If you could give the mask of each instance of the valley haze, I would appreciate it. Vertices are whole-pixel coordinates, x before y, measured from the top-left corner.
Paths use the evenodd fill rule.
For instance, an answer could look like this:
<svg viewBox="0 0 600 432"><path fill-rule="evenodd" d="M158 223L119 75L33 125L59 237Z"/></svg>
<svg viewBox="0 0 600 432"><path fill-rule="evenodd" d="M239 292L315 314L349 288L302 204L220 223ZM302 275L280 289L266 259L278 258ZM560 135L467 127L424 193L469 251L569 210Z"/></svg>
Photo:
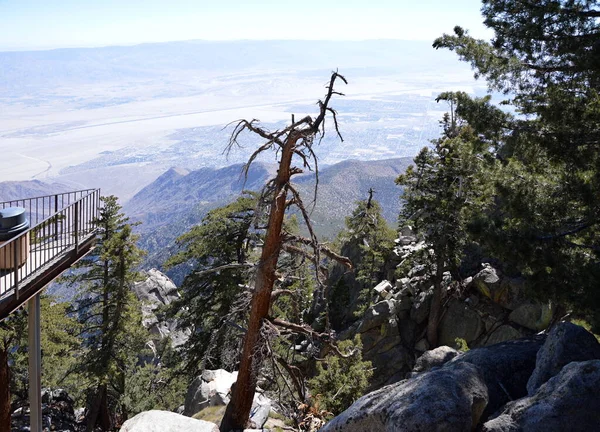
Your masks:
<svg viewBox="0 0 600 432"><path fill-rule="evenodd" d="M476 95L485 91L483 84L474 81L469 67L458 62L452 53L434 50L429 41L371 40L359 42L325 41L193 41L158 43L121 47L59 49L47 51L0 52L0 181L40 180L60 183L73 188L101 187L104 194L116 194L125 202L173 166L193 171L205 167L218 168L245 161L259 141L247 135L245 145L227 156L223 152L232 130L227 124L242 118L257 119L271 129L284 126L294 113L297 117L316 112L315 102L323 96L330 71L338 69L350 82L340 90L347 96L335 98L332 105L338 112L344 143L335 136L332 124L327 124L328 133L316 152L323 167L348 159L373 160L412 156L440 132L438 122L447 107L434 101L441 91L462 90Z"/></svg>

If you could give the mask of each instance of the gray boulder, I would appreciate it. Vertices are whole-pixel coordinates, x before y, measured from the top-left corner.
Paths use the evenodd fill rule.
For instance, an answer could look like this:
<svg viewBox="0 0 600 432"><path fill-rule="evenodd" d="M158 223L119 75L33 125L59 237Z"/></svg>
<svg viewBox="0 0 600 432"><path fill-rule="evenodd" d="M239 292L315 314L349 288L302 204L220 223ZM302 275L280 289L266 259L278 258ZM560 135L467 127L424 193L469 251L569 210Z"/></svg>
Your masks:
<svg viewBox="0 0 600 432"><path fill-rule="evenodd" d="M361 322L357 330L359 333L363 333L369 330L387 323L395 315L395 307L396 301L392 299L388 299L377 303L367 309Z"/></svg>
<svg viewBox="0 0 600 432"><path fill-rule="evenodd" d="M186 416L192 416L208 406L224 406L229 403L231 387L235 382L237 378L237 372L228 372L222 369L216 370L204 370L201 375L194 380L188 389L182 414ZM259 428L263 427L268 418L273 402L267 397L257 392L254 397L250 415L250 421L253 426Z"/></svg>
<svg viewBox="0 0 600 432"><path fill-rule="evenodd" d="M413 369L413 373L420 373L428 371L435 367L440 367L460 354L460 352L448 346L441 346L431 350L427 351L417 359L417 361Z"/></svg>
<svg viewBox="0 0 600 432"><path fill-rule="evenodd" d="M519 306L509 314L509 319L510 321L534 331L540 331L548 327L552 319L553 313L553 308L551 304L530 303L526 303Z"/></svg>
<svg viewBox="0 0 600 432"><path fill-rule="evenodd" d="M455 299L451 299L448 307L439 325L439 345L454 346L456 337L463 339L468 343L475 341L483 332L485 327L483 322L478 313L469 307L468 303Z"/></svg>
<svg viewBox="0 0 600 432"><path fill-rule="evenodd" d="M524 336L523 334L513 327L507 324L505 324L497 328L490 334L487 337L484 344L487 346L511 340L518 339Z"/></svg>
<svg viewBox="0 0 600 432"><path fill-rule="evenodd" d="M582 361L600 359L600 345L594 336L582 327L576 325L569 322L560 322L550 332L544 344L537 354L536 366L527 384L528 395L533 395L541 385L553 376L559 373L564 366L574 361Z"/></svg>
<svg viewBox="0 0 600 432"><path fill-rule="evenodd" d="M503 277L501 283L501 289L499 298L497 298L497 302L503 307L509 310L513 310L522 304L525 300L524 294L525 290L525 280L522 278L515 278Z"/></svg>
<svg viewBox="0 0 600 432"><path fill-rule="evenodd" d="M445 368L454 363L466 362L477 366L480 371L487 386L489 399L483 418L487 418L509 401L523 397L527 395L527 382L536 365L536 356L544 341L545 337L542 335L533 337L504 342L496 345L472 349L467 352L456 357L444 366Z"/></svg>
<svg viewBox="0 0 600 432"><path fill-rule="evenodd" d="M345 411L325 425L320 431L369 432L406 432L429 431L460 432L472 430L478 423L487 403L487 388L480 373L476 367L467 363L461 363L449 367L445 367L380 389L361 398Z"/></svg>
<svg viewBox="0 0 600 432"><path fill-rule="evenodd" d="M486 262L482 264L483 269L472 278L472 283L482 294L491 299L494 299L498 297L497 293L500 289L501 283L500 272Z"/></svg>
<svg viewBox="0 0 600 432"><path fill-rule="evenodd" d="M600 360L591 360L583 362L573 362L564 367L558 374L541 386L535 395L509 403L499 416L485 423L483 427L483 432L587 432L600 430L600 394L598 390L600 386Z"/></svg>
<svg viewBox="0 0 600 432"><path fill-rule="evenodd" d="M125 422L121 427L120 432L179 432L183 431L190 432L219 432L219 428L216 424L202 420L198 420L183 416L172 412L156 410L152 410L140 413Z"/></svg>
<svg viewBox="0 0 600 432"><path fill-rule="evenodd" d="M195 378L189 386L185 401L183 414L186 416L192 416L204 408L210 406L221 406L226 405L229 401L229 394L232 384L237 380L237 372L230 373L222 369L217 370L206 370L199 376Z"/></svg>
<svg viewBox="0 0 600 432"><path fill-rule="evenodd" d="M272 401L264 395L256 393L254 398L253 403L250 414L250 421L253 426L254 427L259 429L263 427L268 419L272 406Z"/></svg>

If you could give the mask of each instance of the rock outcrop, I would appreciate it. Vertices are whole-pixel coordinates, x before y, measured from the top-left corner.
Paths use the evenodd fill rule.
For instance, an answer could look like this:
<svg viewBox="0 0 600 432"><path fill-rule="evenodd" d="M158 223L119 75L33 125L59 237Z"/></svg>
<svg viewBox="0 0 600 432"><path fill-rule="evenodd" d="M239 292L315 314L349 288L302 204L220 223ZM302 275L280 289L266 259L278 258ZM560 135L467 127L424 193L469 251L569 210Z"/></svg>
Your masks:
<svg viewBox="0 0 600 432"><path fill-rule="evenodd" d="M491 265L484 263L478 272L461 283L452 280L450 273L446 272L443 279L443 300L444 308L438 330L438 342L442 345L459 348L458 340L464 340L470 348L488 346L533 335L548 326L555 312L551 304L534 303L524 299L524 281L518 278L507 277ZM390 281L384 280L373 288L373 297L378 300L365 311L364 317L339 335L341 339L352 338L358 333L361 337L363 345L363 358L372 362L375 371L370 390L402 380L411 372L419 355L429 349L429 343L425 337L433 288L425 266L417 265L409 270L406 277ZM395 251L398 265L403 265L411 254L426 247L406 226L399 237ZM535 356L529 359L525 374L530 374L535 362Z"/></svg>
<svg viewBox="0 0 600 432"><path fill-rule="evenodd" d="M80 419L76 414L74 409L73 400L65 390L61 389L53 389L44 388L42 391L42 425L44 430L59 431L70 431L75 432L85 429L79 422ZM25 406L17 409L12 415L11 427L11 431L30 431L29 407Z"/></svg>
<svg viewBox="0 0 600 432"><path fill-rule="evenodd" d="M161 307L169 304L180 297L175 285L168 277L156 269L152 269L147 272L147 277L144 281L133 284L132 288L142 305L142 313L143 319L142 323L150 332L153 336L155 341L161 340L165 338L169 338L174 349L184 344L189 339L189 333L178 329L176 320L163 321L158 318L156 314L157 310Z"/></svg>
<svg viewBox="0 0 600 432"><path fill-rule="evenodd" d="M183 431L190 432L219 432L219 428L216 424L202 420L193 419L182 415L167 411L153 410L143 412L126 421L121 427L120 432L179 432Z"/></svg>

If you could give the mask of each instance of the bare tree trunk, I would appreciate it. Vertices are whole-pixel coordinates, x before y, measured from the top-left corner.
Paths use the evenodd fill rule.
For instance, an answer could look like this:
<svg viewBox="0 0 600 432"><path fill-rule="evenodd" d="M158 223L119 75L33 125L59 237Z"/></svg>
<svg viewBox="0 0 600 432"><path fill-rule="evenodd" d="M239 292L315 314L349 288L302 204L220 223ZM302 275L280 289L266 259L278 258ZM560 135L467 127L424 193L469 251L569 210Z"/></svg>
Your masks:
<svg viewBox="0 0 600 432"><path fill-rule="evenodd" d="M443 260L437 260L436 273L434 281L434 289L430 309L427 328L427 339L430 345L430 349L437 347L438 341L438 327L441 314L442 287L443 273Z"/></svg>
<svg viewBox="0 0 600 432"><path fill-rule="evenodd" d="M293 131L288 137L281 154L278 173L275 182L269 217L268 226L264 245L257 270L255 289L251 305L250 318L244 342L240 366L236 383L232 390L232 398L227 406L225 414L220 426L220 432L226 432L244 429L248 420L254 397L260 365L262 361L262 353L261 328L263 321L268 315L275 278L276 266L279 257L282 241L282 229L286 206L287 186L291 176L290 168L296 142L300 137Z"/></svg>
<svg viewBox="0 0 600 432"><path fill-rule="evenodd" d="M0 421L0 430L5 431L9 431L11 428L11 411L10 378L10 371L8 363L8 350L0 347Z"/></svg>

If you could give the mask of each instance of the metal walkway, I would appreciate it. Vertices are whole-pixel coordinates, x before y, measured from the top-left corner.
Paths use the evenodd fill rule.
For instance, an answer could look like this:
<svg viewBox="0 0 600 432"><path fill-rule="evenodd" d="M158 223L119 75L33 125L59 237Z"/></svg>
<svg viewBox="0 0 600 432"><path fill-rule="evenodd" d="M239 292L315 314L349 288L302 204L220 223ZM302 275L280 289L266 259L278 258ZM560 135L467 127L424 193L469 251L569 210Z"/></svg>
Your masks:
<svg viewBox="0 0 600 432"><path fill-rule="evenodd" d="M95 220L99 217L100 199L100 189L92 189L73 192L4 202L0 202L0 209L11 207L24 207L30 223L30 228L11 240L0 244L0 321L40 292L45 286L89 252L94 243L95 229Z"/></svg>

